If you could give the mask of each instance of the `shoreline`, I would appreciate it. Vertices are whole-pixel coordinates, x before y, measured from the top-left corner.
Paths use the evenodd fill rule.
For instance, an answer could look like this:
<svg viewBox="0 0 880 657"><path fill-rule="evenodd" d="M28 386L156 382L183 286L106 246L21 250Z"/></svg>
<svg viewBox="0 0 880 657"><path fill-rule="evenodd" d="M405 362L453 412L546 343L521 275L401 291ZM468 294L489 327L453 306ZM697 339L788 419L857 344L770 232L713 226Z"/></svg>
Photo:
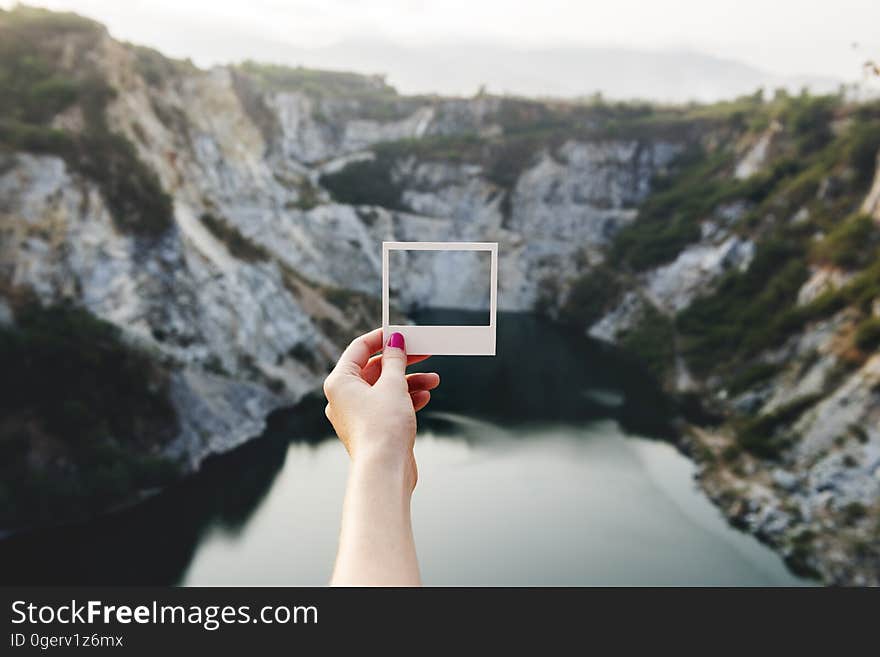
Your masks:
<svg viewBox="0 0 880 657"><path fill-rule="evenodd" d="M748 507L751 501L747 496L731 502L724 494L723 479L713 472L706 459L699 457L703 450L710 449L719 452L727 442L724 438L690 425L683 427L672 440L658 439L669 443L696 466L695 478L699 486L699 492L720 510L728 524L734 529L754 536L761 542L780 554L787 568L795 575L817 579L827 584L817 573L798 569L785 549L785 544L771 535L753 528L743 518L743 509ZM92 524L110 520L133 511L159 497L172 494L188 485L206 469L211 469L215 463L222 464L241 450L253 449L260 440L269 440L273 437L268 430L229 451L210 456L199 468L188 472L167 486L144 491L136 497L87 518L50 524L0 531L0 541L46 532L87 527ZM294 406L284 409L287 415L300 421L310 419L309 402L305 400ZM284 437L287 442L297 441L299 431L292 430Z"/></svg>
<svg viewBox="0 0 880 657"><path fill-rule="evenodd" d="M793 574L815 580L823 585L862 586L880 586L880 575L869 559L853 560L844 549L858 531L849 527L836 527L824 516L807 519L799 515L794 497L798 489L787 489L778 482L768 464L747 454L740 454L734 461L724 460L723 451L735 442L721 430L712 432L688 424L675 446L698 466L695 479L700 489L721 512L732 527L749 534L778 553Z"/></svg>

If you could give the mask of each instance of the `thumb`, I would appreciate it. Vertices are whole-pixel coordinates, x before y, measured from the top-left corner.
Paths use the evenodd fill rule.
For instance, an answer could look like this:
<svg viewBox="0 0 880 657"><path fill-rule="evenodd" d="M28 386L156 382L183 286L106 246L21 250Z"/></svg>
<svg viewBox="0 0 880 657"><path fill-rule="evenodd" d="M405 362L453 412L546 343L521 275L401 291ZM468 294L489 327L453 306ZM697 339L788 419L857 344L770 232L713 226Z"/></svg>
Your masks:
<svg viewBox="0 0 880 657"><path fill-rule="evenodd" d="M389 338L382 355L382 368L380 379L390 379L397 378L403 381L404 379L407 361L404 336L398 332L393 332Z"/></svg>

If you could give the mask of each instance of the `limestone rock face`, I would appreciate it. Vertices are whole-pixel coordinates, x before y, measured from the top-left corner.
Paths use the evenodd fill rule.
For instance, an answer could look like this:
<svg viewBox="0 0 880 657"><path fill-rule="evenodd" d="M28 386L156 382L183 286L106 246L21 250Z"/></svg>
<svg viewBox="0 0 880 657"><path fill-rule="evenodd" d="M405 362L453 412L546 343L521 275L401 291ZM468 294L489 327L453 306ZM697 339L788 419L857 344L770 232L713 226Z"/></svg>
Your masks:
<svg viewBox="0 0 880 657"><path fill-rule="evenodd" d="M299 343L316 347L321 336L282 281L278 267L271 263L256 265L235 261L216 244L211 245L227 258L220 265L175 232L148 246L117 230L97 188L70 173L62 159L19 154L0 180L0 193L7 203L0 222L5 237L0 248L5 277L14 287L32 290L44 304L73 298L97 316L122 327L129 341L159 351L181 368L173 396L193 466L216 447L228 449L259 433L266 414L281 402L305 393L317 383L317 374L287 353ZM218 372L210 387L193 383L208 375L207 369ZM268 384L272 380L282 380L286 393L278 396Z"/></svg>
<svg viewBox="0 0 880 657"><path fill-rule="evenodd" d="M591 337L611 343L616 342L619 336L630 329L640 320L647 304L636 291L629 291L624 296L619 304L611 311L589 328L588 333Z"/></svg>
<svg viewBox="0 0 880 657"><path fill-rule="evenodd" d="M226 450L261 432L266 414L315 390L348 336L380 323L378 308L382 240L498 241L500 256L499 309L531 311L544 285L570 277L576 258L598 261L614 232L633 219L656 171L668 165L683 146L674 142L572 140L526 161L511 190L500 189L479 164L411 157L395 161L393 173L405 210L336 204L320 186L320 176L374 156L370 149L379 142L463 134L497 135L498 98L409 101L386 117L376 118L356 101L314 97L298 91L267 90L243 92L238 72L224 67L179 71L169 80L150 85L140 74L134 51L103 34L90 53L96 67L117 92L106 110L110 130L125 136L173 200L173 225L158 238L145 239L120 230L96 183L71 170L61 158L20 153L5 156L0 175L1 272L9 286L33 291L45 304L71 298L99 317L120 326L126 338L175 364L174 401L184 429L171 451L185 456L193 468L209 453ZM407 265L411 272L393 290L401 307L446 306L478 309L487 308L488 263L475 259L430 259L416 253ZM56 119L59 126L74 130L83 123L74 111Z"/></svg>
<svg viewBox="0 0 880 657"><path fill-rule="evenodd" d="M834 291L846 283L852 277L846 272L835 268L822 267L814 270L809 278L800 289L798 295L798 305L807 305L825 293Z"/></svg>
<svg viewBox="0 0 880 657"><path fill-rule="evenodd" d="M783 128L779 121L774 121L761 135L753 145L749 148L738 162L734 171L734 176L739 179L745 179L750 177L759 171L764 165L768 158L769 152L774 138Z"/></svg>
<svg viewBox="0 0 880 657"><path fill-rule="evenodd" d="M681 252L675 261L648 273L645 277L645 293L656 306L673 313L685 309L696 296L710 287L712 282L726 272L735 269L742 271L748 267L754 254L754 245L751 241L734 236L724 238L720 243L707 240L688 247Z"/></svg>
<svg viewBox="0 0 880 657"><path fill-rule="evenodd" d="M880 223L880 153L878 153L878 162L877 169L872 186L863 203L862 208L862 212L869 215Z"/></svg>
<svg viewBox="0 0 880 657"><path fill-rule="evenodd" d="M711 230L704 230L702 240L688 246L670 263L648 271L640 275L637 288L629 291L623 296L618 305L590 327L587 332L593 337L614 343L619 336L634 326L642 316L646 301L669 317L686 308L699 296L711 290L718 279L729 271L746 271L754 256L755 245L751 240L730 234L714 226Z"/></svg>
<svg viewBox="0 0 880 657"><path fill-rule="evenodd" d="M635 206L648 194L651 176L672 160L682 147L671 143L642 144L634 142L565 142L554 155L544 151L519 177L512 192L507 212L501 203L503 192L484 178L478 166L436 162L424 163L415 162L397 173L404 188L403 199L419 216L401 216L394 226L397 240L495 241L499 242L499 308L503 310L531 311L545 281L563 280L577 269L573 261L584 256L597 263L614 234L636 216ZM487 276L484 266L474 261L463 260L455 272L456 285L467 291L469 282L482 289ZM426 305L430 300L432 286L416 279L398 290L402 304ZM463 303L463 307L485 307L485 302L452 293L438 301L443 304ZM444 283L436 289L449 289L449 277L439 270L430 276Z"/></svg>
<svg viewBox="0 0 880 657"><path fill-rule="evenodd" d="M798 457L805 459L816 456L833 445L833 441L839 436L846 436L852 426L861 427L867 437L865 444L872 452L880 448L880 407L871 400L877 396L877 387L880 383L880 355L875 355L847 378L834 393L822 401L810 412L803 417L798 427L802 437L798 447ZM874 487L874 498L880 497L880 481Z"/></svg>

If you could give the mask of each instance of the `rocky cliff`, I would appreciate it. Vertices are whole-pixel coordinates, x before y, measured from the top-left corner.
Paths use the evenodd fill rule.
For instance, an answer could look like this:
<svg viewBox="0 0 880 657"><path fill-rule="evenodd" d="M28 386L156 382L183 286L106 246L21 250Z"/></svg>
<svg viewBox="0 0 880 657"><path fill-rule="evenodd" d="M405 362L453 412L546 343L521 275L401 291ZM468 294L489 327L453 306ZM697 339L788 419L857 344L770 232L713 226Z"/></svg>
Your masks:
<svg viewBox="0 0 880 657"><path fill-rule="evenodd" d="M681 399L699 398L700 410L682 413L692 422L682 445L699 461L701 484L732 520L781 550L793 569L836 583L878 585L880 558L880 356L880 268L880 227L877 216L877 152L880 147L880 107L847 105L833 99L777 98L752 113L753 126L739 132L726 148L683 168L643 204L637 221L620 233L610 253L615 280L626 279L604 297L602 311L585 318L589 334L638 351ZM659 206L663 223L655 226Z"/></svg>
<svg viewBox="0 0 880 657"><path fill-rule="evenodd" d="M7 332L23 331L26 309L71 303L118 330L121 342L162 366L162 391L174 407L174 428L144 451L194 469L209 454L227 450L259 433L270 410L293 403L317 386L338 349L351 335L377 322L382 240L489 240L500 242L499 308L542 312L636 353L682 402L690 430L683 444L701 464L702 484L730 516L781 549L794 566L839 583L878 583L880 540L880 362L877 358L877 253L879 109L830 98L749 98L708 107L660 108L637 104L549 103L499 97L451 98L399 96L379 78L250 64L205 70L111 38L101 26L76 17L21 9L0 14L7 99L0 107L0 312ZM428 268L394 290L402 308L425 303L449 272ZM485 274L477 267L457 269L442 304L468 307L467 293Z"/></svg>

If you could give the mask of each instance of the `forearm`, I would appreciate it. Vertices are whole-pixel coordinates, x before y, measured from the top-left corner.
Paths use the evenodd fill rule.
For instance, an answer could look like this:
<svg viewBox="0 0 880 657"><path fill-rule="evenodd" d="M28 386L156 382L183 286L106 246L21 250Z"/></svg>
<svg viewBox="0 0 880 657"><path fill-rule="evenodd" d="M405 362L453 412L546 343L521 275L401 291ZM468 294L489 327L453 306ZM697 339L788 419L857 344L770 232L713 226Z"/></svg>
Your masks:
<svg viewBox="0 0 880 657"><path fill-rule="evenodd" d="M338 555L331 584L346 586L415 586L420 584L420 580L411 523L410 503L414 482L411 455L387 454L373 454L356 457L351 466L344 503Z"/></svg>

